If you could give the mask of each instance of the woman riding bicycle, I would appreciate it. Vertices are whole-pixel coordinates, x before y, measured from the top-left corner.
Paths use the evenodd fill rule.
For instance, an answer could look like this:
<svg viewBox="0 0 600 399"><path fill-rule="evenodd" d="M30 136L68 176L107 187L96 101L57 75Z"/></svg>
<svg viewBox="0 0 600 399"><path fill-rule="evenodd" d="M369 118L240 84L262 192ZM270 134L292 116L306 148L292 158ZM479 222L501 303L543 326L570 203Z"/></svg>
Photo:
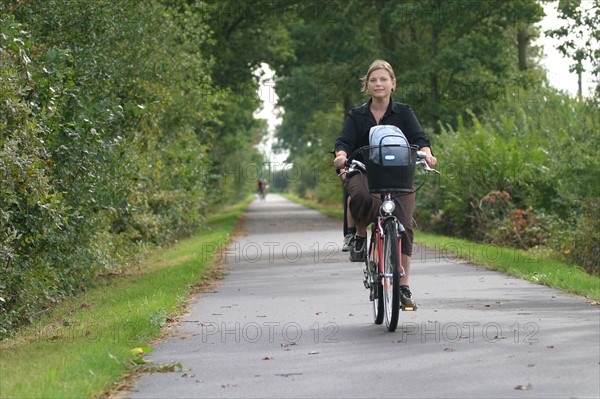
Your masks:
<svg viewBox="0 0 600 399"><path fill-rule="evenodd" d="M437 162L430 150L431 145L412 110L408 105L394 102L391 95L396 87L396 79L391 64L382 60L376 60L371 64L367 73L362 79L363 83L362 91L371 96L368 102L350 111L345 122L341 135L335 142L334 151L335 155L334 164L337 169L344 170L349 155L362 146L369 145L369 132L372 127L378 125L395 125L402 131L410 144L418 146L420 151L426 152L426 163L433 168ZM372 196L368 189L367 176L362 174L356 174L346 179L345 183L350 199L349 208L356 225L356 233L350 253L350 260L354 262L363 262L366 257L366 248L367 226L375 219L380 203L379 199ZM406 230L406 235L402 242L401 253L405 275L400 279L401 289L400 294L402 305L415 306L409 286L410 257L412 253L413 239L412 218L415 201L415 192L408 194L402 194L395 197L398 205L394 213Z"/></svg>

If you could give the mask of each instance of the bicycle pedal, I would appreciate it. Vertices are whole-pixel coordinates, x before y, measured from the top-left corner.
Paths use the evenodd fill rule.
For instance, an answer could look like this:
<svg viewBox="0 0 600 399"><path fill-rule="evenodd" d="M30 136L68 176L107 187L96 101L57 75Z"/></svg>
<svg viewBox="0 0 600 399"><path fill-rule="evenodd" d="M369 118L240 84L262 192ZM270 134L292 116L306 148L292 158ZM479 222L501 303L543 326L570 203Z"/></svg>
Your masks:
<svg viewBox="0 0 600 399"><path fill-rule="evenodd" d="M368 270L363 270L364 277L363 280L364 287L367 289L370 289L371 287L369 280L369 275L367 271Z"/></svg>
<svg viewBox="0 0 600 399"><path fill-rule="evenodd" d="M413 306L406 306L402 305L401 307L402 311L416 311L418 309L418 305L416 304Z"/></svg>

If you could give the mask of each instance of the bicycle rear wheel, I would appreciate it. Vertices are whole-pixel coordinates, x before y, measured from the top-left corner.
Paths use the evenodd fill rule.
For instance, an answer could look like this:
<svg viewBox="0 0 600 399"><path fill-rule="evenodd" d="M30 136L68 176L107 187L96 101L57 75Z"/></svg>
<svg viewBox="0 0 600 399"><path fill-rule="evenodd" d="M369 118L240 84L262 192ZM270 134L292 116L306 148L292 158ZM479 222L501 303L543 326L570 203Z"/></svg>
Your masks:
<svg viewBox="0 0 600 399"><path fill-rule="evenodd" d="M384 304L385 323L388 330L392 332L396 330L398 322L400 303L400 261L398 241L398 235L396 221L392 219L385 221L384 230L385 234L383 240L383 251L384 273L382 284Z"/></svg>

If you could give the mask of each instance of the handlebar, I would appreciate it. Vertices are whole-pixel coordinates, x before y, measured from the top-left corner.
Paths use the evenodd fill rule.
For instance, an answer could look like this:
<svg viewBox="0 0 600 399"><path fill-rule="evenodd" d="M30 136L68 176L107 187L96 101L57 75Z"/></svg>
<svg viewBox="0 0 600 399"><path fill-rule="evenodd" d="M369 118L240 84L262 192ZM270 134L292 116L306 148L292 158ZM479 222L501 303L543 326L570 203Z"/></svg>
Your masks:
<svg viewBox="0 0 600 399"><path fill-rule="evenodd" d="M338 175L339 176L347 174L351 175L357 172L364 173L366 172L366 168L365 164L355 159L345 161L346 169L341 171ZM430 173L428 172L436 173L441 175L441 172L435 169L430 167L425 160L427 153L421 151L417 151L417 158L416 165L421 165L424 171Z"/></svg>

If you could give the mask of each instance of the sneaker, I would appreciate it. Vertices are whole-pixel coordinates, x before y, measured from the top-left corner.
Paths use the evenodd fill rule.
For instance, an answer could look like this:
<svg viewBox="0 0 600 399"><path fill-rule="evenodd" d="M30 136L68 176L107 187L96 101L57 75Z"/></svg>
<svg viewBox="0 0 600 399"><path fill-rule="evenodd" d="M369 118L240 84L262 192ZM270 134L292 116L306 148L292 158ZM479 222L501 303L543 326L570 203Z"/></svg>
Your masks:
<svg viewBox="0 0 600 399"><path fill-rule="evenodd" d="M412 297L412 294L409 288L409 286L404 285L400 287L400 296L401 304L404 306L415 307L416 303Z"/></svg>
<svg viewBox="0 0 600 399"><path fill-rule="evenodd" d="M342 251L343 252L348 252L352 246L354 238L354 234L347 234L344 238L343 242Z"/></svg>
<svg viewBox="0 0 600 399"><path fill-rule="evenodd" d="M366 259L366 237L355 236L350 250L350 262L364 262Z"/></svg>

